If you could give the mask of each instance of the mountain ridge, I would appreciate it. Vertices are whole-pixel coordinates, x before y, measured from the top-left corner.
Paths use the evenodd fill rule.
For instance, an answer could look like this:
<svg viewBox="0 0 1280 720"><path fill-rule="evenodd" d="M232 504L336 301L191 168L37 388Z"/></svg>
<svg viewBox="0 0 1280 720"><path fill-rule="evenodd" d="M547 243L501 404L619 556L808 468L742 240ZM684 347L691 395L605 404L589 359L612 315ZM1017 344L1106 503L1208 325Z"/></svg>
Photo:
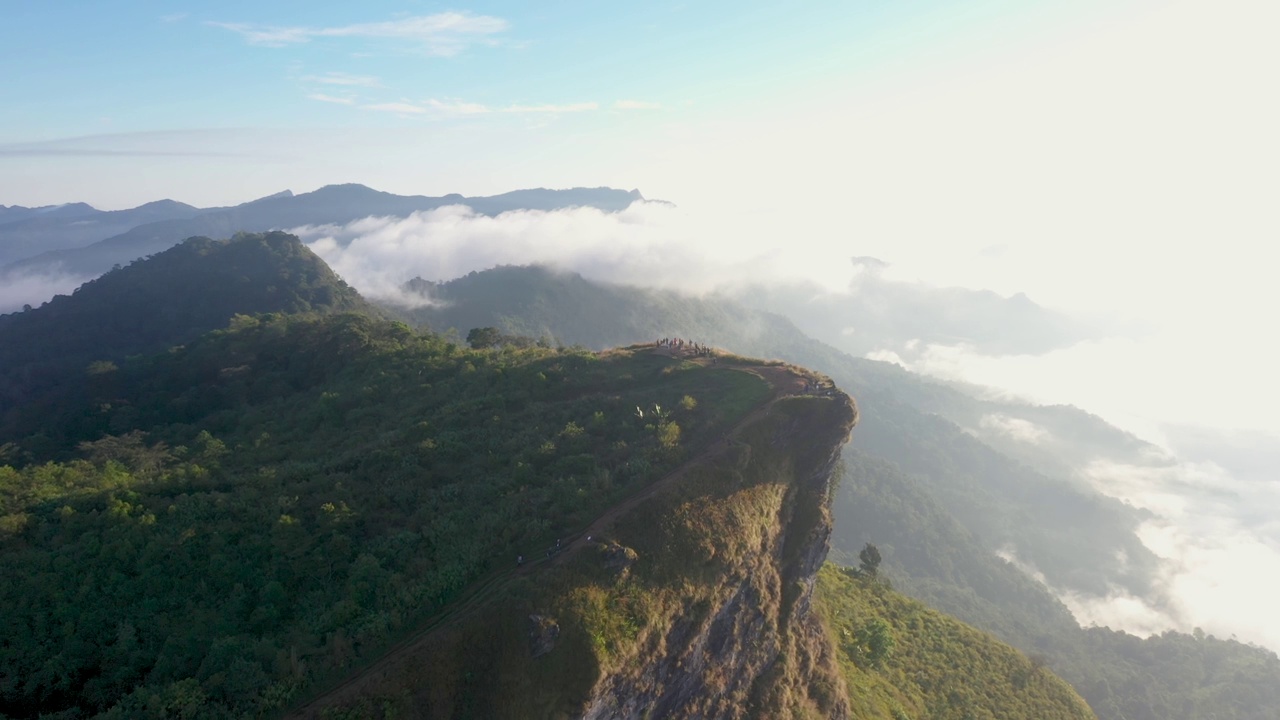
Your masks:
<svg viewBox="0 0 1280 720"><path fill-rule="evenodd" d="M1149 461L1150 446L1086 413L1069 408L1040 407L965 395L962 388L914 374L899 365L850 356L807 336L782 317L762 311L750 311L721 296L700 297L593 282L572 273L507 265L444 282L414 284L439 302L412 310L395 310L407 319L441 330L490 325L503 331L592 347L605 346L633 337L676 335L756 356L787 360L824 372L857 396L865 418L848 447L845 459L852 467L865 452L893 467L886 497L876 499L878 525L838 504L836 517L856 522L851 531L837 531L833 552L837 561L850 562L866 542L885 542L891 573L916 597L994 633L1025 651L1046 657L1051 667L1077 682L1101 718L1208 718L1215 709L1205 698L1237 694L1255 699L1230 717L1262 720L1273 703L1269 685L1280 686L1280 661L1271 651L1178 633L1145 640L1121 633L1092 633L1080 627L1051 590L994 554L1012 547L1020 559L1038 567L1057 591L1066 588L1091 594L1127 586L1132 593L1159 592L1158 563L1134 533L1149 514L1105 496L1065 471L1094 456L1121 462ZM1049 431L1048 449L1005 454L980 420L1001 413ZM1132 659L1161 644L1240 669L1245 679L1259 667L1274 683L1246 679L1237 685L1211 672L1214 666L1174 671L1166 664ZM871 492L876 486L869 475L847 477L842 484ZM1112 671L1130 678L1122 687L1101 682ZM917 553L894 554L893 545L910 548ZM876 531L873 536L857 531L857 524ZM1153 696L1140 689L1160 687Z"/></svg>
<svg viewBox="0 0 1280 720"><path fill-rule="evenodd" d="M166 218L140 224L81 247L60 248L10 262L0 268L0 276L61 273L76 276L95 276L113 267L166 249L182 239L191 236L226 237L238 232L262 232L311 225L341 224L372 216L400 217L453 204L466 204L479 214L494 215L517 209L550 210L584 205L615 213L642 198L638 191L625 191L608 188L574 188L563 190L529 189L483 197L443 196L403 196L376 190L357 183L324 186L309 193L295 194L287 190L232 207L201 209L186 217ZM0 231L0 247L5 243Z"/></svg>

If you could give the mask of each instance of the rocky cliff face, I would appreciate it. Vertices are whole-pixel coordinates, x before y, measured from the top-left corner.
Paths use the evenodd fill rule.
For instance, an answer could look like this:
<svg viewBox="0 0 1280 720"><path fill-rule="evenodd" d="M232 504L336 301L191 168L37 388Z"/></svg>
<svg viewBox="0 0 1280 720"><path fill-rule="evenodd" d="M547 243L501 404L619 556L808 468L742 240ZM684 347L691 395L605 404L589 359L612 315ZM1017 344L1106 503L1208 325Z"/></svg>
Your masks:
<svg viewBox="0 0 1280 720"><path fill-rule="evenodd" d="M642 663L600 677L581 716L585 720L661 717L665 718L696 717L740 718L803 714L807 708L832 719L849 716L825 632L811 605L818 572L826 558L831 525L827 504L834 466L854 415L819 430L799 405L822 401L798 401L792 415L781 409L770 423L767 451L755 455L790 456L793 478L776 509L775 521L760 536L759 551L719 577L708 608L692 597L677 613L665 633L653 639L635 658ZM853 410L842 397L840 409Z"/></svg>

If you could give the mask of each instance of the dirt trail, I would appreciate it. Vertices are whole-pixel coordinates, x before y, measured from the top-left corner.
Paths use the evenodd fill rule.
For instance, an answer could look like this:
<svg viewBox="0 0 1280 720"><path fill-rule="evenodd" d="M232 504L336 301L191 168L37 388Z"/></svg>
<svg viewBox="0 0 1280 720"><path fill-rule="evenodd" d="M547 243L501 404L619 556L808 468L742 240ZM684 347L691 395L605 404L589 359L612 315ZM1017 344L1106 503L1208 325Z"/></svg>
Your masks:
<svg viewBox="0 0 1280 720"><path fill-rule="evenodd" d="M453 621L481 606L516 579L544 568L565 562L571 554L583 548L600 536L620 517L682 478L692 469L727 451L730 440L739 435L742 430L767 415L775 402L781 398L803 394L809 379L797 374L796 369L780 365L727 365L723 368L755 375L769 384L772 391L767 399L728 430L722 438L711 442L704 450L632 496L607 510L582 531L563 540L559 550L545 558L531 559L522 566L493 572L471 584L464 593L411 635L388 649L376 662L355 672L341 683L289 713L286 718L316 719L323 708L358 694L365 687L380 680L406 656L431 643L435 634ZM696 357L663 347L655 347L650 352L707 365L712 365L717 355Z"/></svg>

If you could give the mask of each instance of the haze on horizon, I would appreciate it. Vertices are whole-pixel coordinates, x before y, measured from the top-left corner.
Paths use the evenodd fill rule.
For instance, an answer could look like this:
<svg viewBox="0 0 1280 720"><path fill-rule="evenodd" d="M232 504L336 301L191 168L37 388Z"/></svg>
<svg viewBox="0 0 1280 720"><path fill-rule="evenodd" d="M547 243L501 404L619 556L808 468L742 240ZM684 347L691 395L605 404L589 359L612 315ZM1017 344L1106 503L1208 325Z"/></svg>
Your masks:
<svg viewBox="0 0 1280 720"><path fill-rule="evenodd" d="M866 291L868 277L848 259L868 256L884 262L876 277L899 288L962 288L1019 294L1094 328L1086 338L1048 351L999 353L945 341L879 349L871 355L942 377L981 383L1042 402L1073 403L1193 461L1174 479L1119 473L1103 491L1158 505L1172 482L1234 499L1207 520L1189 500L1178 508L1186 521L1143 538L1187 562L1197 619L1237 601L1229 614L1258 619L1275 595L1248 578L1280 573L1280 519L1241 526L1238 509L1274 496L1280 480L1270 462L1280 437L1272 314L1280 299L1271 271L1276 262L1280 106L1270 89L1280 53L1273 39L1280 8L1261 0L1200 1L816 3L802 8L759 2L607 8L580 2L535 9L497 1L468 10L398 3L314 4L301 11L230 1L212 10L156 1L115 8L83 5L72 23L63 8L13 4L0 31L0 59L28 70L0 77L0 205L39 205L78 201L113 210L167 197L201 206L234 204L281 190L355 181L400 194L492 194L524 187L616 186L677 203L676 209L641 206L615 217L572 211L442 223L444 212L372 228L313 229L307 239L355 285L408 279L386 273L439 269L430 248L473 248L446 267L460 273L502 262L547 262L603 279L701 290L784 279L822 297ZM1075 610L1135 628L1146 608L1125 615L1113 605ZM357 258L318 243L344 231L371 253ZM1194 545L1196 531L1220 544Z"/></svg>

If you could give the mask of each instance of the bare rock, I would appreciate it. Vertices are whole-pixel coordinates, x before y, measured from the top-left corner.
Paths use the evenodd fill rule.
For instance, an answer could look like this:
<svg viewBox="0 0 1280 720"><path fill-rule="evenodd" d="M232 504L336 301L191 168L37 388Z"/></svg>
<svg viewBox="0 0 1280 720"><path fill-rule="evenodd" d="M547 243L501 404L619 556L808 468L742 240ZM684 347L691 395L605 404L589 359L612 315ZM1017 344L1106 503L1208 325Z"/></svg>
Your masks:
<svg viewBox="0 0 1280 720"><path fill-rule="evenodd" d="M560 631L558 624L554 619L538 614L532 614L528 617L530 624L529 638L530 644L530 653L532 658L537 658L550 652L554 647Z"/></svg>

